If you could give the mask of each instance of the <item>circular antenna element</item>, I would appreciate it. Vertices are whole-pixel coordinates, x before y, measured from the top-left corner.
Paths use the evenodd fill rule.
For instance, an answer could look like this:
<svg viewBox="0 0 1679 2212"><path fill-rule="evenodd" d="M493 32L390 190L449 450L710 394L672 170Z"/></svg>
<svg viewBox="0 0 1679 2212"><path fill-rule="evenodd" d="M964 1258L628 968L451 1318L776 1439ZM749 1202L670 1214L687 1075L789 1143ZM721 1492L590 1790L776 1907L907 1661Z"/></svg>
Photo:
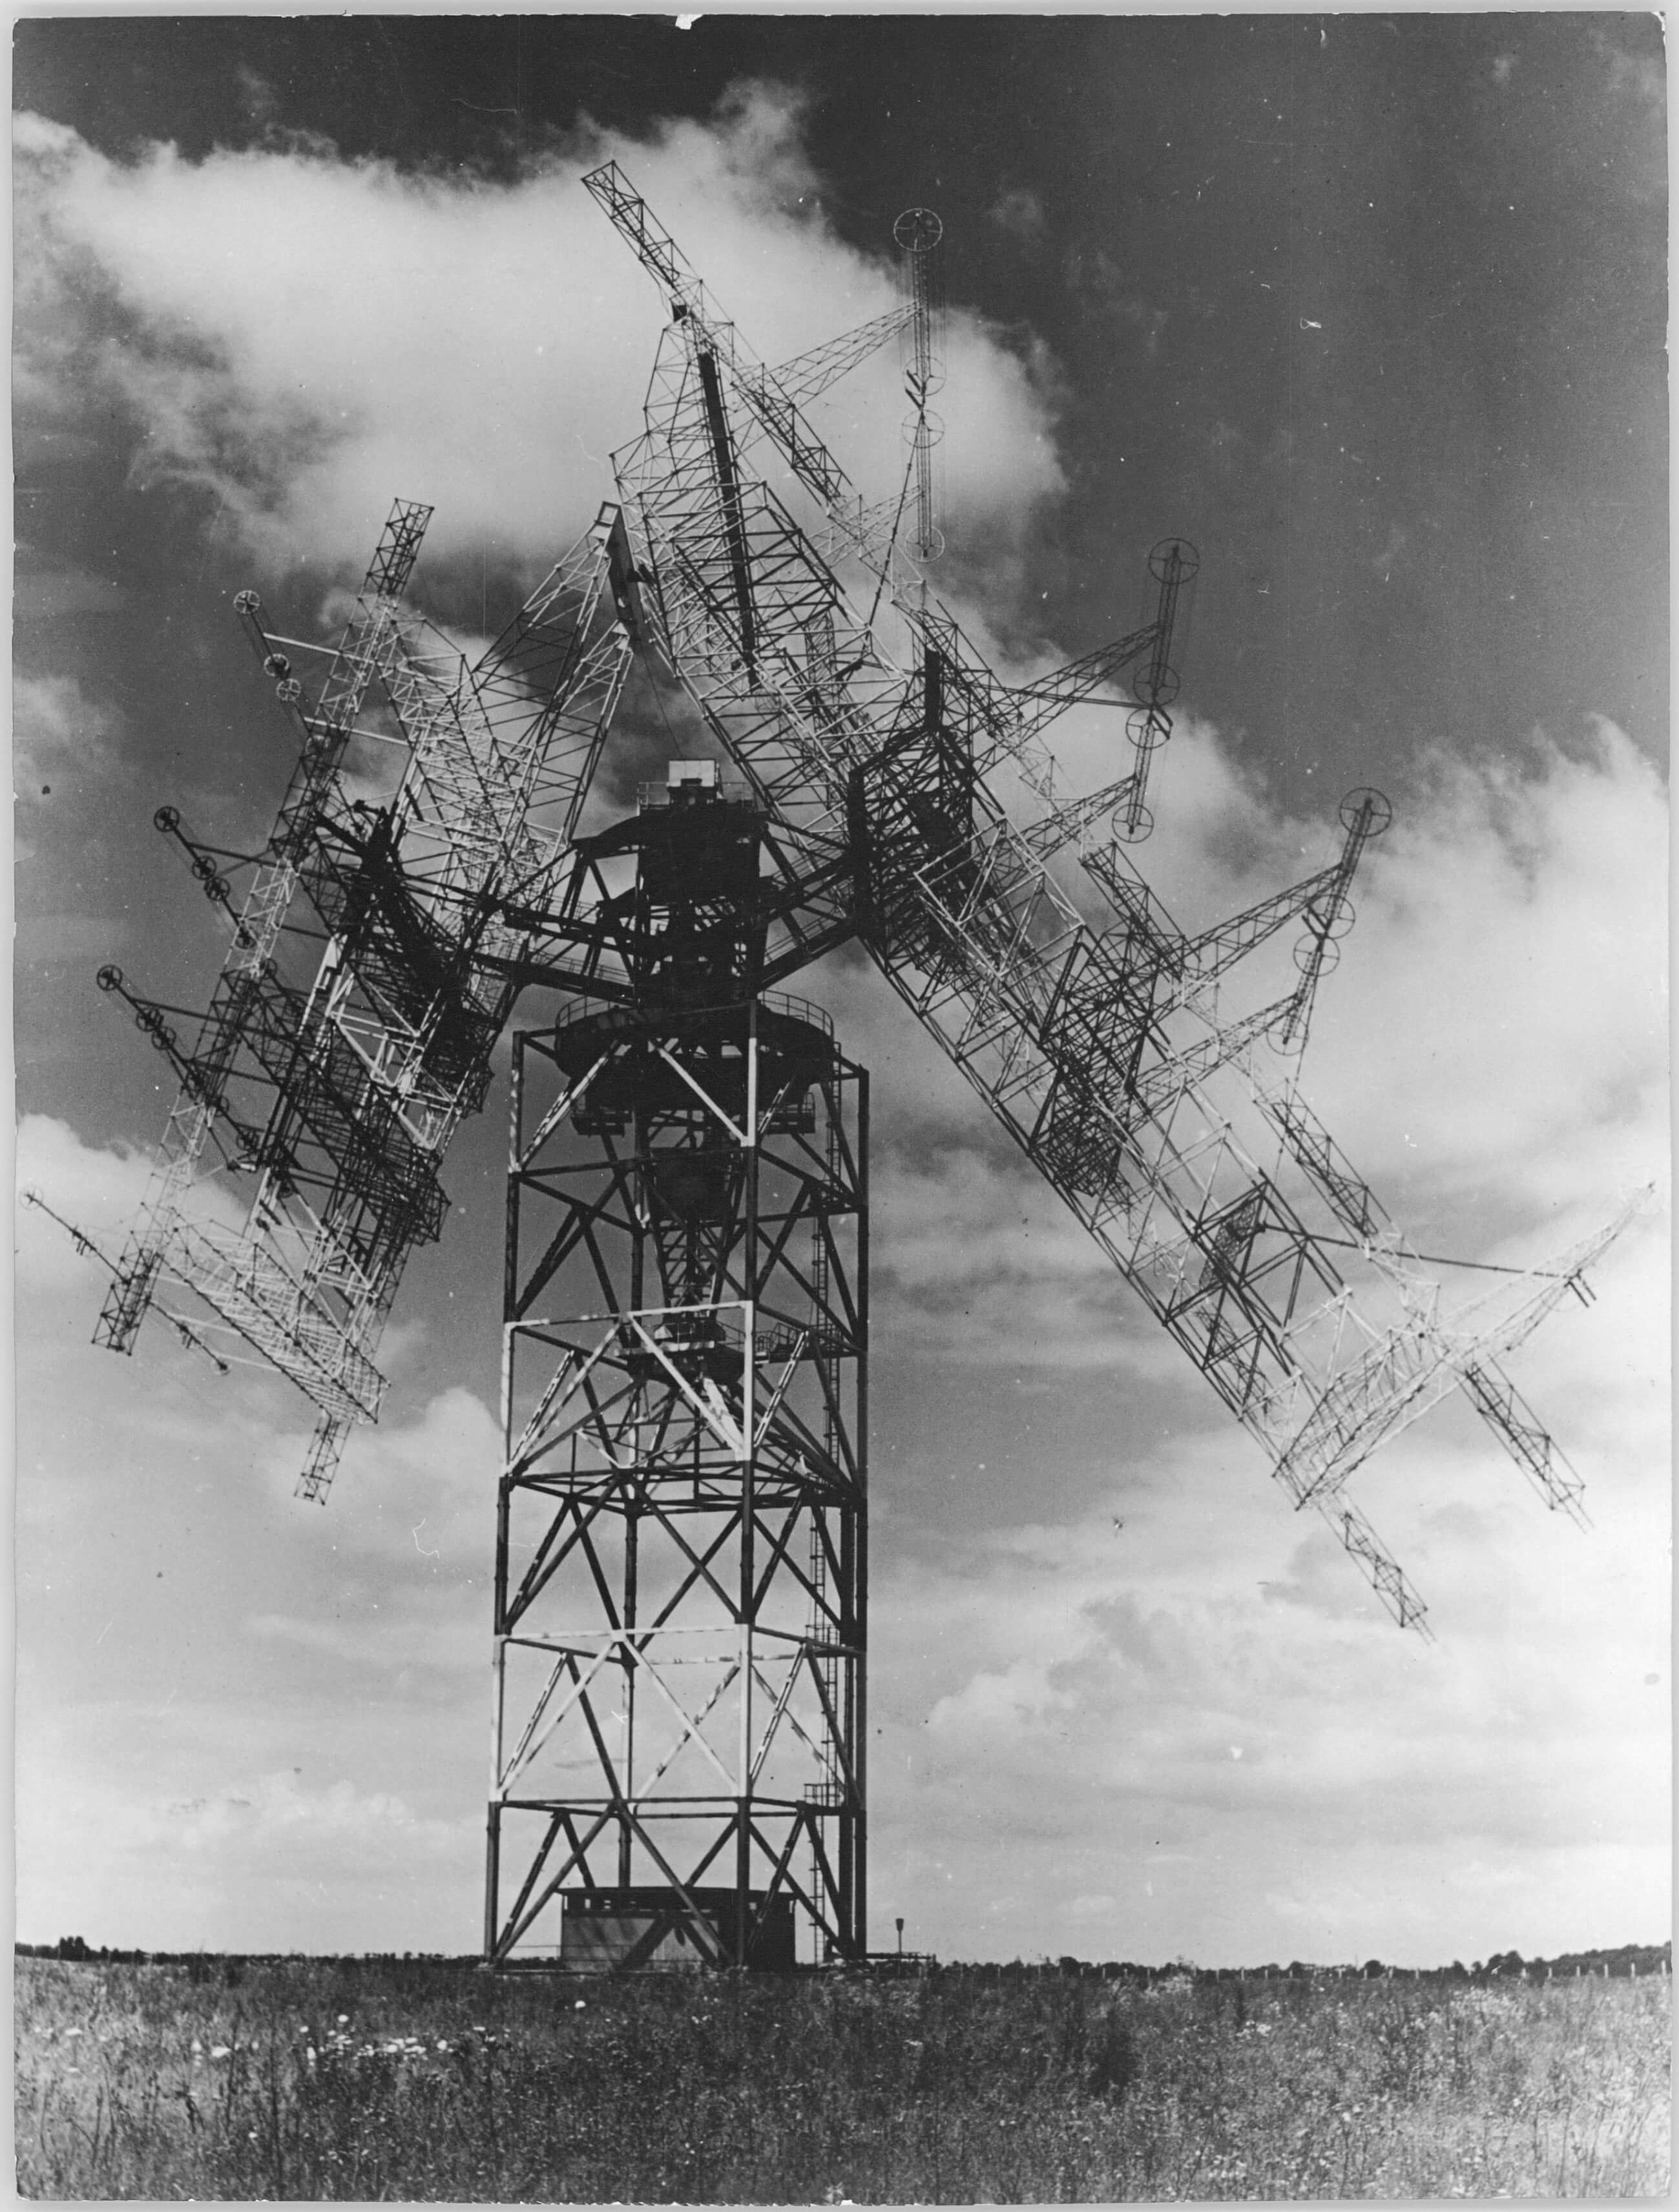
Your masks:
<svg viewBox="0 0 1679 2212"><path fill-rule="evenodd" d="M1294 965L1302 975L1310 974L1314 969L1320 976L1328 975L1339 963L1341 951L1339 943L1333 938L1308 937L1299 941L1294 950Z"/></svg>
<svg viewBox="0 0 1679 2212"><path fill-rule="evenodd" d="M1371 787L1358 787L1347 793L1341 802L1339 810L1339 818L1343 827L1350 830L1359 826L1360 817L1369 810L1364 834L1370 836L1381 835L1390 825L1393 817L1392 805L1383 793Z"/></svg>
<svg viewBox="0 0 1679 2212"><path fill-rule="evenodd" d="M1315 901L1306 906L1304 917L1318 938L1334 940L1345 937L1354 927L1355 912L1350 899L1343 896L1330 904L1322 904Z"/></svg>
<svg viewBox="0 0 1679 2212"><path fill-rule="evenodd" d="M1145 805L1133 811L1122 806L1116 810L1112 818L1113 836L1119 842L1125 843L1140 843L1148 837L1154 826L1154 816Z"/></svg>
<svg viewBox="0 0 1679 2212"><path fill-rule="evenodd" d="M1292 1015L1285 1011L1265 1030L1265 1041L1272 1050L1281 1054L1290 1055L1299 1049L1299 1041L1292 1037L1291 1033L1293 1025Z"/></svg>
<svg viewBox="0 0 1679 2212"><path fill-rule="evenodd" d="M1179 538L1171 538L1161 540L1151 551L1147 563L1149 573L1158 582L1187 582L1197 574L1200 563L1198 551L1189 540Z"/></svg>
<svg viewBox="0 0 1679 2212"><path fill-rule="evenodd" d="M927 252L937 245L942 237L943 225L938 215L928 208L912 208L900 214L893 224L893 238L901 248L910 252Z"/></svg>
<svg viewBox="0 0 1679 2212"><path fill-rule="evenodd" d="M1134 691L1146 711L1168 708L1178 695L1181 681L1178 672L1169 666L1159 671L1158 675L1151 682L1151 672L1145 670L1134 684Z"/></svg>

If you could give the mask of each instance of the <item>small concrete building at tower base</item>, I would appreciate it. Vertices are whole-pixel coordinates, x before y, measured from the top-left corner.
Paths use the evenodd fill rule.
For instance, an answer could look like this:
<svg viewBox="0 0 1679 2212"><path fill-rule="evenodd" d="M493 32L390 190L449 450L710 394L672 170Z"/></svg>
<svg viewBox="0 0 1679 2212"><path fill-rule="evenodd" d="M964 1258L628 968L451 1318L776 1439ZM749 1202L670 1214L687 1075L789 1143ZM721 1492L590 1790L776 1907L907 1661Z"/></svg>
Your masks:
<svg viewBox="0 0 1679 2212"><path fill-rule="evenodd" d="M696 1972L709 1965L733 1963L737 1954L736 1893L732 1888L704 1887L686 1892L704 1923L699 1929L683 1895L670 1888L578 1890L563 1895L559 1966L572 1972L624 1973L640 1971ZM785 1893L770 1899L767 1917L762 1892L750 1894L749 1920L757 1928L745 1960L749 1969L789 1973L796 1968L793 1899Z"/></svg>

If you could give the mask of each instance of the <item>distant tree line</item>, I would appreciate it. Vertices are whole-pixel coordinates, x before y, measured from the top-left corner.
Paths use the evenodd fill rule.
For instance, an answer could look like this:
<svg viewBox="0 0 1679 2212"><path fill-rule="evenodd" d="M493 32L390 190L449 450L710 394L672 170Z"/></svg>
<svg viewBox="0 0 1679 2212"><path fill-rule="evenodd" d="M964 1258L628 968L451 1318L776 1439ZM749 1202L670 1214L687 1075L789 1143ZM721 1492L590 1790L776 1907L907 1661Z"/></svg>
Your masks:
<svg viewBox="0 0 1679 2212"><path fill-rule="evenodd" d="M1203 1984L1256 1979L1302 1982L1335 1978L1443 1979L1481 1984L1510 1978L1531 1981L1591 1977L1621 1978L1671 1973L1671 1943L1570 1952L1550 1959L1524 1958L1513 1949L1467 1965L1455 1959L1449 1966L1423 1968L1391 1966L1373 1957L1361 1964L1322 1965L1300 1961L1206 1969L1183 1959L1161 1966L1124 1960L1091 1961L1074 1957L1002 1962L940 1962L924 1954L885 1954L869 1962L876 1971L958 1974L998 1981L1048 1977L1075 1978L1148 1985L1175 1979ZM235 1983L246 1967L387 1966L397 1964L478 1967L479 1954L396 1952L331 1954L173 1952L92 1947L77 1935L48 1944L15 1943L15 1955L80 1963L184 1966L192 1979L217 1978Z"/></svg>
<svg viewBox="0 0 1679 2212"><path fill-rule="evenodd" d="M1410 1967L1390 1966L1374 1957L1362 1963L1321 1964L1296 1960L1204 1969L1183 1959L1166 1965L1147 1965L1128 1960L1093 1962L1064 1955L1055 1960L973 1964L953 1962L944 1970L1000 1979L1054 1975L1152 1984L1172 1978L1189 1978L1198 1984L1251 1979L1305 1981L1323 1978L1420 1978L1486 1982L1504 1978L1538 1980L1590 1975L1622 1978L1671 1972L1671 1944L1631 1945L1527 1959L1513 1949L1468 1965L1457 1960L1445 1966Z"/></svg>
<svg viewBox="0 0 1679 2212"><path fill-rule="evenodd" d="M290 1952L245 1953L179 1952L90 1946L82 1936L74 1935L49 1944L15 1943L15 1955L79 1963L185 1966L192 1978L204 1978L212 1975L234 1979L246 1968L387 1966L398 1964L475 1967L483 1963L479 1954L450 1954L426 1952L373 1952L349 1954L310 1954Z"/></svg>

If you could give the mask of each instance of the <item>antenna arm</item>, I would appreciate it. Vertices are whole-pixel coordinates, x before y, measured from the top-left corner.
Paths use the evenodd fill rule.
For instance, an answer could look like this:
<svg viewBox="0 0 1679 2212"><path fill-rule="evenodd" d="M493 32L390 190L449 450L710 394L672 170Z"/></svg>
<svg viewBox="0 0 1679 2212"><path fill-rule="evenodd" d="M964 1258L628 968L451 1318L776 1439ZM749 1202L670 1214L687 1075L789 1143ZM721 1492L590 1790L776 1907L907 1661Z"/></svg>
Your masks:
<svg viewBox="0 0 1679 2212"><path fill-rule="evenodd" d="M714 352L728 381L824 511L854 538L860 533L862 502L844 471L803 418L796 402L770 369L752 356L732 324L715 312L705 286L615 162L611 161L583 177L582 183L672 301L674 320L691 326L697 338Z"/></svg>
<svg viewBox="0 0 1679 2212"><path fill-rule="evenodd" d="M186 1012L151 1000L135 992L126 981L120 968L110 963L99 969L96 980L100 990L120 996L131 1009L137 1026L149 1036L154 1046L168 1059L184 1088L196 1101L229 1124L247 1158L259 1150L263 1142L260 1133L239 1121L228 1107L222 1088L180 1044L177 1033L164 1017L169 1012Z"/></svg>
<svg viewBox="0 0 1679 2212"><path fill-rule="evenodd" d="M907 326L915 311L903 306L782 363L771 372L776 384L797 405L806 404Z"/></svg>
<svg viewBox="0 0 1679 2212"><path fill-rule="evenodd" d="M1115 683L1150 649L1158 634L1153 624L1080 656L1047 676L1015 689L1013 696L1021 706L1023 726L1032 732L1105 686Z"/></svg>
<svg viewBox="0 0 1679 2212"><path fill-rule="evenodd" d="M68 1236L79 1255L97 1260L115 1279L120 1273L119 1267L96 1240L56 1211L34 1187L25 1187L19 1194L21 1203L44 1213Z"/></svg>
<svg viewBox="0 0 1679 2212"><path fill-rule="evenodd" d="M1281 892L1273 894L1187 941L1185 971L1192 987L1198 988L1219 977L1331 890L1341 879L1340 863L1313 874Z"/></svg>
<svg viewBox="0 0 1679 2212"><path fill-rule="evenodd" d="M233 906L230 884L216 865L218 854L193 836L183 825L179 811L172 805L159 806L154 816L154 826L162 834L173 837L189 859L194 878L199 883L207 900L220 908L233 927L236 941L243 947L250 947L256 941Z"/></svg>
<svg viewBox="0 0 1679 2212"><path fill-rule="evenodd" d="M1338 957L1335 941L1351 928L1354 916L1347 894L1365 844L1387 829L1392 819L1392 806L1380 793L1366 788L1349 793L1340 810L1346 833L1342 853L1323 889L1302 907L1308 933L1296 947L1295 960L1301 977L1276 1034L1281 1050L1298 1052L1305 1048L1317 983Z"/></svg>

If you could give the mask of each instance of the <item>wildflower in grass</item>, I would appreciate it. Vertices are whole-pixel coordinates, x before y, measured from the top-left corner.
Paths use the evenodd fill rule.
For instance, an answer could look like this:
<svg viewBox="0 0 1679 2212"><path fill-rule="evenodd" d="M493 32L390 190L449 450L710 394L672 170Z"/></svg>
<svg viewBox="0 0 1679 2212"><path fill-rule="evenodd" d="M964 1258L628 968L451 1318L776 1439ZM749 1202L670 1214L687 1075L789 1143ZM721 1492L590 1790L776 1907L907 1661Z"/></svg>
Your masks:
<svg viewBox="0 0 1679 2212"><path fill-rule="evenodd" d="M210 2056L213 2062L226 2059L230 2054L230 2046L224 2045L216 2045L210 2047Z"/></svg>

